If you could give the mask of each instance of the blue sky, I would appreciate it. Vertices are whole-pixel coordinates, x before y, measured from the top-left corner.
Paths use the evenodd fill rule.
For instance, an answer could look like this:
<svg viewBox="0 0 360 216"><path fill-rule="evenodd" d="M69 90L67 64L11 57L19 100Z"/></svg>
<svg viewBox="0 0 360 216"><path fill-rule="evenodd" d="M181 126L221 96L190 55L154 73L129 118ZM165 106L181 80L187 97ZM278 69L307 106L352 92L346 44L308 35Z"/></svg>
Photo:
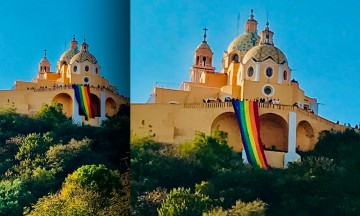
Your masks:
<svg viewBox="0 0 360 216"><path fill-rule="evenodd" d="M209 29L207 40L214 54L213 62L218 72L221 68L221 59L224 51L237 34L237 17L240 12L240 34L244 29L244 24L250 13L250 9L254 9L255 18L258 22L258 32L264 29L268 13L270 28L274 33L274 44L284 52L293 71L292 78L296 79L307 96L318 98L320 115L333 121L354 125L360 123L360 30L358 26L360 22L360 2L347 0L339 1L291 1L284 0L262 1L246 0L240 1L214 0L210 1L190 0L175 1L167 0L155 0L151 1L131 0L130 21L131 41L130 45L131 71L131 99L132 103L146 102L156 82L172 83L165 85L171 87L189 80L189 69L193 63L193 53L202 40L203 30L205 26Z"/></svg>
<svg viewBox="0 0 360 216"><path fill-rule="evenodd" d="M89 46L89 50L97 59L102 68L101 72L104 77L109 79L111 83L118 86L118 91L125 96L130 96L129 85L129 11L129 7L128 3L120 1L112 0L103 1L99 0L78 0L74 1L66 0L59 1L39 0L33 1L21 0L13 1L8 0L0 2L0 73L2 77L0 84L0 89L10 89L15 80L31 81L38 71L38 65L43 56L44 49L47 49L47 56L51 64L51 71L55 71L57 61L62 53L69 48L69 43L74 33L79 44L83 42L84 35Z"/></svg>

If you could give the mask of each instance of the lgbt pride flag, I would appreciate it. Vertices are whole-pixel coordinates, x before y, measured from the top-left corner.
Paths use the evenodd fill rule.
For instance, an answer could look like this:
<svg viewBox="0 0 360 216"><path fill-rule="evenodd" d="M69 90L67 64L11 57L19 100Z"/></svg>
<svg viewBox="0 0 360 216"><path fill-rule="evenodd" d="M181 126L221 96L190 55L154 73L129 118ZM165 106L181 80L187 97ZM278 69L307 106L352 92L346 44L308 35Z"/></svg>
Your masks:
<svg viewBox="0 0 360 216"><path fill-rule="evenodd" d="M269 167L264 153L263 147L260 136L260 123L258 109L258 102L250 101L245 101L233 100L232 103L234 108L235 114L237 118L242 139L246 155L249 163L253 166L257 166L257 167L266 169Z"/></svg>
<svg viewBox="0 0 360 216"><path fill-rule="evenodd" d="M94 116L91 105L90 88L89 86L72 85L75 93L75 97L77 102L79 106L79 113L80 115L84 115L86 120L87 120L90 118L94 118Z"/></svg>

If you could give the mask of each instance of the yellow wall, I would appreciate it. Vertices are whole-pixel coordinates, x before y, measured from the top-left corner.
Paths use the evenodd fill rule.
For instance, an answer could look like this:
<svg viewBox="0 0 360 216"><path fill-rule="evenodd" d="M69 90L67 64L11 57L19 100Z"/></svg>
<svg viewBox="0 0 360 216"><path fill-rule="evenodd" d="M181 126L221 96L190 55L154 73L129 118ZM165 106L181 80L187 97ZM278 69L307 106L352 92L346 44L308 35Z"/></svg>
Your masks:
<svg viewBox="0 0 360 216"><path fill-rule="evenodd" d="M229 113L234 113L232 105L229 101L228 103L196 104L182 104L178 105L170 104L131 104L131 130L140 137L155 134L154 139L159 142L176 143L181 143L187 141L193 140L195 136L195 132L198 131L210 134L214 129L218 128L231 133L229 136L229 143L235 150L240 151L242 147L239 137L233 135L239 133L233 128L238 128L236 121L226 116L219 120L219 116ZM308 145L302 145L303 140L298 140L300 150L308 150L313 148L319 137L320 131L333 129L341 131L348 127L336 124L306 111L302 109L291 106L265 106L259 108L259 115L272 114L281 118L288 124L289 118L288 116L290 111L296 112L297 116L297 125L301 122L308 122L311 126L313 130L313 135L312 142ZM270 142L269 147L273 146L272 140L278 140L279 134L273 133L267 133L266 137L262 137L264 144ZM287 151L287 146L283 147L276 145L277 150ZM267 124L260 124L261 130L267 130ZM287 133L282 135L287 138Z"/></svg>
<svg viewBox="0 0 360 216"><path fill-rule="evenodd" d="M227 76L225 74L215 73L210 73L208 72L203 74L205 74L205 82L204 82L206 86L213 87L221 88L222 86L226 85L227 81Z"/></svg>

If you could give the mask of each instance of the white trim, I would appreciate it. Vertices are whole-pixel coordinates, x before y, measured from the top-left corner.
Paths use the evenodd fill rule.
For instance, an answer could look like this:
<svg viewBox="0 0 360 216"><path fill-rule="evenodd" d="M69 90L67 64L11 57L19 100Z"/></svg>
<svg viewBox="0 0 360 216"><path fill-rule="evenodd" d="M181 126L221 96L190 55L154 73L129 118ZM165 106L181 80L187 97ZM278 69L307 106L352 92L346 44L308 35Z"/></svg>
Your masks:
<svg viewBox="0 0 360 216"><path fill-rule="evenodd" d="M289 112L289 123L288 140L288 152L296 152L296 117L297 117L295 112Z"/></svg>
<svg viewBox="0 0 360 216"><path fill-rule="evenodd" d="M283 80L283 70L282 65L279 65L278 72L278 84L282 84Z"/></svg>
<svg viewBox="0 0 360 216"><path fill-rule="evenodd" d="M255 81L259 81L260 79L260 63L256 63L255 72L256 73L255 76Z"/></svg>
<svg viewBox="0 0 360 216"><path fill-rule="evenodd" d="M289 119L288 138L288 151L289 152L285 153L284 161L284 165L285 169L287 167L289 162L300 161L301 161L301 157L296 152L296 112L289 112Z"/></svg>

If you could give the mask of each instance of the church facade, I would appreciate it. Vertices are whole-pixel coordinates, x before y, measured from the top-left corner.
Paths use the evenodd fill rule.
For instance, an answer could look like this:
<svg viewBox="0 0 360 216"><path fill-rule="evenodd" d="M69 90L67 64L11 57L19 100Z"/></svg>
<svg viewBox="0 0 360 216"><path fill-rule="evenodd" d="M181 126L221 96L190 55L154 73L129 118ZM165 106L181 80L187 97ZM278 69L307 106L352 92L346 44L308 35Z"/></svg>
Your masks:
<svg viewBox="0 0 360 216"><path fill-rule="evenodd" d="M258 31L258 22L254 19L253 10L245 24L245 29L244 33L236 37L229 45L222 58L222 67L220 71L215 71L213 64L213 53L206 39L206 27L203 40L195 51L193 64L190 70L190 81L184 81L179 89L171 89L155 86L147 104L131 104L131 130L138 136L153 136L156 141L177 144L192 140L195 136L196 130L210 135L211 131L220 130L227 132L229 145L237 152L243 151L243 145L236 117L230 100L236 99L247 101L258 101L260 121L260 135L269 164L274 167L281 167L286 166L287 162L299 159L296 149L304 151L313 149L323 130L345 130L345 126L334 123L318 115L318 104L316 98L310 97L300 88L299 83L292 78L292 72L286 57L284 53L274 45L273 37L274 33L269 29L269 22L259 36Z"/></svg>
<svg viewBox="0 0 360 216"><path fill-rule="evenodd" d="M117 93L115 86L111 85L107 79L101 76L101 68L95 57L89 51L89 46L84 39L79 51L78 47L78 43L74 37L70 44L70 48L61 55L57 63L55 71L51 72L50 67L50 63L47 58L45 49L44 56L40 62L36 78L29 82L23 81L15 81L13 89L9 90L0 90L0 107L14 107L18 113L30 114L39 110L45 104L60 103L66 116L70 118L77 124L86 124L95 126L99 126L106 117L116 114L121 104L129 104L129 99ZM74 90L74 85L79 86L83 86L89 89L87 101L89 106L88 109L92 111L92 118L86 118L80 107L82 103L77 101Z"/></svg>

